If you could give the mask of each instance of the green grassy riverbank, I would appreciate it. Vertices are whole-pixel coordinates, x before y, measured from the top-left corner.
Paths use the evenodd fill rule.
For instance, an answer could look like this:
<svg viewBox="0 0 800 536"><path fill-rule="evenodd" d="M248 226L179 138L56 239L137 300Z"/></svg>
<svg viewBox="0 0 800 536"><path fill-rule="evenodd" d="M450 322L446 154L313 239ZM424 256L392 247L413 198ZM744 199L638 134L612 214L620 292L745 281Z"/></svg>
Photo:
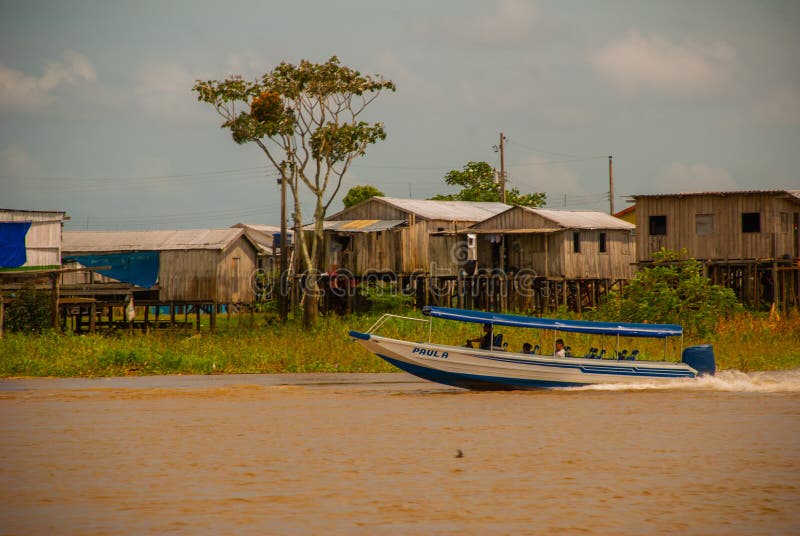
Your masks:
<svg viewBox="0 0 800 536"><path fill-rule="evenodd" d="M0 377L37 376L72 377L172 374L338 372L389 372L397 370L351 341L347 334L350 329L365 331L378 319L378 315L342 317L334 316L322 318L313 330L304 330L299 320L280 325L257 315L251 328L246 321L220 322L216 333L209 333L206 327L198 334L193 332L161 330L144 333L119 332L114 334L78 335L49 333L41 334L6 333L0 341ZM719 369L734 369L746 372L757 370L784 370L800 368L800 320L797 316L781 318L742 313L732 319L721 321L715 334L702 340L685 340L684 344L713 343ZM435 320L432 329L432 341L461 345L466 339L480 336L480 331L476 325ZM379 334L418 340L428 340L428 324L406 320L392 319L379 330ZM532 342L548 349L553 336L503 328L510 350L518 351L523 342ZM568 342L577 356L598 342L585 336L569 334ZM639 341L629 341L627 349L636 343L647 358L660 359L663 354L663 342L650 346ZM671 358L678 360L679 350L675 348Z"/></svg>

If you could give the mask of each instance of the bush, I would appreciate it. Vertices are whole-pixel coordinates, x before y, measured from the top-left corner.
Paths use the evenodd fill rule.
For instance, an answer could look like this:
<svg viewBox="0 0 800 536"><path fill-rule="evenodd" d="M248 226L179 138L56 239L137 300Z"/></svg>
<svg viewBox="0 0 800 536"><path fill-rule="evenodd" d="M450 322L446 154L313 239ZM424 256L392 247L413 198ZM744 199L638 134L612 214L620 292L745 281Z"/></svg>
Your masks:
<svg viewBox="0 0 800 536"><path fill-rule="evenodd" d="M51 293L47 291L37 290L31 282L23 286L5 310L5 327L11 331L20 332L42 332L52 326L52 304Z"/></svg>
<svg viewBox="0 0 800 536"><path fill-rule="evenodd" d="M601 318L632 322L673 323L682 325L687 334L702 336L714 331L720 319L728 317L742 308L732 289L712 284L710 280L702 274L702 264L694 258L684 258L687 251L675 252L663 249L654 255L653 265L641 269L633 280L624 288L623 292L610 295L608 300L596 311Z"/></svg>

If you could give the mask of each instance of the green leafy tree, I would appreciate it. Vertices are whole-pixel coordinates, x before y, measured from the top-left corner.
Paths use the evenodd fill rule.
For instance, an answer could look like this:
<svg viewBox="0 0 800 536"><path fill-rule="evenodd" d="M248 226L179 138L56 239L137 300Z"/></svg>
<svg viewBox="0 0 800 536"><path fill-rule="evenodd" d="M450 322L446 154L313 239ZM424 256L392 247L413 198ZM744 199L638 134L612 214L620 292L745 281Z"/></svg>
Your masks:
<svg viewBox="0 0 800 536"><path fill-rule="evenodd" d="M459 194L437 195L430 199L437 200L484 201L501 201L501 183L496 179L494 169L486 162L476 162L470 161L460 170L452 170L445 175L444 180L448 185L463 187ZM513 205L532 207L540 207L546 202L546 196L544 192L523 194L516 188L506 189L506 203Z"/></svg>
<svg viewBox="0 0 800 536"><path fill-rule="evenodd" d="M318 64L303 60L297 65L284 62L255 81L245 81L239 75L222 80L197 80L193 88L199 101L209 103L223 119L221 127L229 130L234 141L239 144L254 143L260 148L290 190L294 203L294 222L295 236L304 236L301 190L310 191L313 204L314 229L308 240L298 240L296 245L305 273L304 323L309 327L318 317L319 286L317 281L319 253L323 243L323 223L327 209L338 193L345 175L356 157L364 155L368 146L384 139L386 135L382 122L370 123L360 120L361 113L385 90L395 91L395 84L379 75L369 76L342 65L334 55L326 63Z"/></svg>
<svg viewBox="0 0 800 536"><path fill-rule="evenodd" d="M33 284L27 284L21 288L5 310L5 324L10 331L23 332L40 332L52 327L52 301L51 292L37 289Z"/></svg>
<svg viewBox="0 0 800 536"><path fill-rule="evenodd" d="M703 275L702 265L699 261L686 257L686 251L677 252L663 249L655 253L653 264L640 270L634 279L627 284L621 294L612 294L597 312L601 318L632 322L673 323L682 325L687 333L702 336L713 332L720 318L740 310L741 306L732 289L712 284L710 279Z"/></svg>
<svg viewBox="0 0 800 536"><path fill-rule="evenodd" d="M372 197L379 196L384 196L385 194L372 185L365 185L361 186L354 186L349 190L343 199L343 203L344 207L348 208Z"/></svg>

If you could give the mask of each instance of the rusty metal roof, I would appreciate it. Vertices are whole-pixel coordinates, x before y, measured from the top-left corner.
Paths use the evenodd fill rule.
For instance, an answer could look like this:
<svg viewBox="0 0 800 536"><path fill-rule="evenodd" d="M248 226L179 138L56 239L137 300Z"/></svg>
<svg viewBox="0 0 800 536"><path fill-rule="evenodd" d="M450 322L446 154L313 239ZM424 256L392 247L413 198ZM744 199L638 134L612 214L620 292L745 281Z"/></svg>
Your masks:
<svg viewBox="0 0 800 536"><path fill-rule="evenodd" d="M674 193L648 194L640 194L629 196L634 199L643 198L675 197L694 196L701 196L705 195L712 196L756 195L770 194L777 195L784 195L800 201L800 190L794 189L766 189L762 190L751 190L729 191L702 191Z"/></svg>
<svg viewBox="0 0 800 536"><path fill-rule="evenodd" d="M239 228L222 229L157 230L135 231L64 231L62 237L62 253L103 253L133 251L198 250L223 250L245 233L245 229Z"/></svg>
<svg viewBox="0 0 800 536"><path fill-rule="evenodd" d="M376 232L390 229L402 226L406 224L406 220L373 220L349 220L327 221L323 221L323 229L327 231L346 232L359 233ZM313 228L314 224L310 224L305 228Z"/></svg>

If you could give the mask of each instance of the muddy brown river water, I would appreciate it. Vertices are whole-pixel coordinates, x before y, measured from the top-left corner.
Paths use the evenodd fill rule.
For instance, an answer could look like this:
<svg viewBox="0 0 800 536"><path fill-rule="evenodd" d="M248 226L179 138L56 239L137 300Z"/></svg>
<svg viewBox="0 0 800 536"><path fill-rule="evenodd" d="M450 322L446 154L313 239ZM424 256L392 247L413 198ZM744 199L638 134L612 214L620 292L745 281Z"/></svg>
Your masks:
<svg viewBox="0 0 800 536"><path fill-rule="evenodd" d="M525 392L470 392L438 386L401 374L325 375L182 376L103 379L0 379L0 534L535 534L558 533L601 534L800 534L800 371L761 374L721 373L717 378L656 388L607 387Z"/></svg>

